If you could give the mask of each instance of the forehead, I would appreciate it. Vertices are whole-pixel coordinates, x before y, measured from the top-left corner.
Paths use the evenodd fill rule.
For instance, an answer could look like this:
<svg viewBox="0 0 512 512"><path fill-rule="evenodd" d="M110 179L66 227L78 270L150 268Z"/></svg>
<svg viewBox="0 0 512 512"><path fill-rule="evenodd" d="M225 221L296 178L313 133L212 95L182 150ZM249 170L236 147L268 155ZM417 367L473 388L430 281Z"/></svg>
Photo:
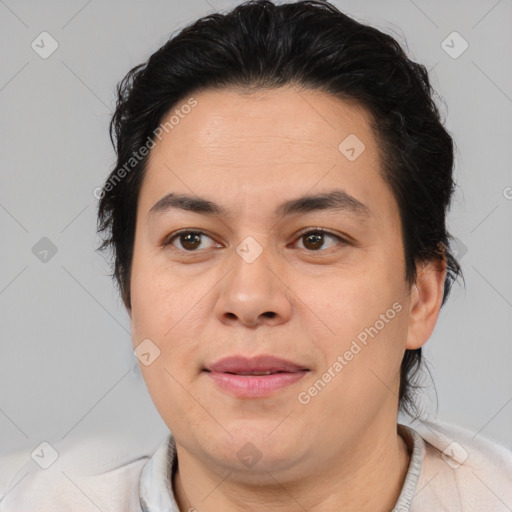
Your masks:
<svg viewBox="0 0 512 512"><path fill-rule="evenodd" d="M222 196L224 204L245 204L249 201L259 202L259 209L265 209L266 203L273 210L277 200L303 195L309 191L318 192L340 187L364 203L390 200L389 192L380 174L380 155L376 139L371 126L371 118L365 109L352 102L347 102L321 91L299 90L293 86L247 94L231 90L208 90L192 95L196 103L192 109L179 109L191 99L187 98L174 106L171 112L162 119L162 125L174 114L172 129L165 132L150 153L146 174L141 192L140 205L147 212L161 197L170 192L178 192L212 198Z"/></svg>
<svg viewBox="0 0 512 512"><path fill-rule="evenodd" d="M366 146L367 156L375 150L374 135L370 126L370 117L366 110L353 102L343 101L322 91L300 90L292 86L252 93L242 93L231 90L207 90L194 96L197 105L179 119L173 113L185 104L186 100L174 106L163 122L171 116L176 123L163 137L153 150L150 159L154 160L171 152L178 158L182 156L197 161L213 158L218 159L222 158L231 166L241 162L244 167L259 165L266 162L270 155L274 161L298 162L303 163L304 157L324 152L326 157L330 156L333 160L340 156L338 145L350 134L356 135ZM190 152L191 142L198 151Z"/></svg>

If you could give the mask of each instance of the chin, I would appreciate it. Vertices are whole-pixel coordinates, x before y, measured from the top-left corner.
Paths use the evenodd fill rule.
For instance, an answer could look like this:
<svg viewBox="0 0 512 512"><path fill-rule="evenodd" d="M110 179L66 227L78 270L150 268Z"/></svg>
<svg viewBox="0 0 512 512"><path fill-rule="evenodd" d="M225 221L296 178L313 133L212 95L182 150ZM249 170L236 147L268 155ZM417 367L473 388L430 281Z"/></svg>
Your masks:
<svg viewBox="0 0 512 512"><path fill-rule="evenodd" d="M302 437L299 433L293 434L285 430L277 433L275 421L269 429L269 422L262 422L256 425L252 424L248 426L246 421L245 425L238 423L237 427L227 428L232 437L222 435L222 439L212 440L208 450L213 457L221 460L224 464L241 469L247 468L256 471L269 471L284 470L293 465L292 459L299 457L298 448Z"/></svg>

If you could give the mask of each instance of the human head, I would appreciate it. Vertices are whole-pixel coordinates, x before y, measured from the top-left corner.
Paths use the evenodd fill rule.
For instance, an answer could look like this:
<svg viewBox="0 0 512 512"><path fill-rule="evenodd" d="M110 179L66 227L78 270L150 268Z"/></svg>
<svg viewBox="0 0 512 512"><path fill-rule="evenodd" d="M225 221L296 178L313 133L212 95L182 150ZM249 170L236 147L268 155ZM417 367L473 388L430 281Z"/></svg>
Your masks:
<svg viewBox="0 0 512 512"><path fill-rule="evenodd" d="M449 248L450 236L446 228L446 217L454 187L452 178L453 144L450 136L442 125L426 69L408 58L394 39L376 29L360 23L343 14L327 2L308 1L279 5L263 0L240 5L228 14L214 14L199 20L173 37L144 63L132 69L119 85L117 106L111 124L111 137L117 153L117 162L102 191L98 211L98 230L107 235L101 248L111 247L114 255L114 275L126 308L131 309L130 285L135 235L137 205L150 154L141 154L140 149L151 141L156 142L155 132L181 101L206 91L219 90L237 90L245 94L274 90L291 84L309 90L326 92L340 99L363 107L368 112L379 145L382 176L396 201L400 216L403 240L405 281L412 286L417 278L417 266L430 261L444 261L446 265L443 305L448 297L452 283L460 273L460 268ZM421 361L421 348L406 351L401 365L400 404L407 412L412 404L413 379Z"/></svg>

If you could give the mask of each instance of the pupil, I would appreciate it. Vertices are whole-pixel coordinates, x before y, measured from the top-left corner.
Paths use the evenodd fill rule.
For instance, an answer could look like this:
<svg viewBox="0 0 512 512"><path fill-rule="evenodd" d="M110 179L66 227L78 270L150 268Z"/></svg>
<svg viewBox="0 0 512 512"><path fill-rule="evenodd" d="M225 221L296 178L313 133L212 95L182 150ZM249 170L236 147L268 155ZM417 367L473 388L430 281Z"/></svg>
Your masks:
<svg viewBox="0 0 512 512"><path fill-rule="evenodd" d="M197 248L198 245L200 245L200 238L199 234L195 233L187 233L189 234L181 235L182 245L184 248L189 249L193 249Z"/></svg>
<svg viewBox="0 0 512 512"><path fill-rule="evenodd" d="M308 247L310 248L317 249L322 246L323 238L323 234L309 234L307 235L306 236L306 240L310 241L313 240L312 244L306 243L306 248L308 245L312 245L315 247Z"/></svg>

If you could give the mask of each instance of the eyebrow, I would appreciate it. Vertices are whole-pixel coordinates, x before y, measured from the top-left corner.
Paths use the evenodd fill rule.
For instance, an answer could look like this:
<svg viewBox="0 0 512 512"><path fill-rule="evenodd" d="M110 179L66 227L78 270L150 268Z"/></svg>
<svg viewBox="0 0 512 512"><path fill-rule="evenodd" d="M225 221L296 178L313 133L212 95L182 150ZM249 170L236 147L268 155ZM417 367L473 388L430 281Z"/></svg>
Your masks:
<svg viewBox="0 0 512 512"><path fill-rule="evenodd" d="M371 217L371 210L362 202L340 189L336 189L326 193L307 195L286 201L277 207L274 213L278 218L300 213L307 213L322 210L341 211L361 217ZM153 217L173 209L179 209L205 215L230 217L229 211L223 207L209 200L196 196L181 194L169 193L160 199L148 212L148 221Z"/></svg>

